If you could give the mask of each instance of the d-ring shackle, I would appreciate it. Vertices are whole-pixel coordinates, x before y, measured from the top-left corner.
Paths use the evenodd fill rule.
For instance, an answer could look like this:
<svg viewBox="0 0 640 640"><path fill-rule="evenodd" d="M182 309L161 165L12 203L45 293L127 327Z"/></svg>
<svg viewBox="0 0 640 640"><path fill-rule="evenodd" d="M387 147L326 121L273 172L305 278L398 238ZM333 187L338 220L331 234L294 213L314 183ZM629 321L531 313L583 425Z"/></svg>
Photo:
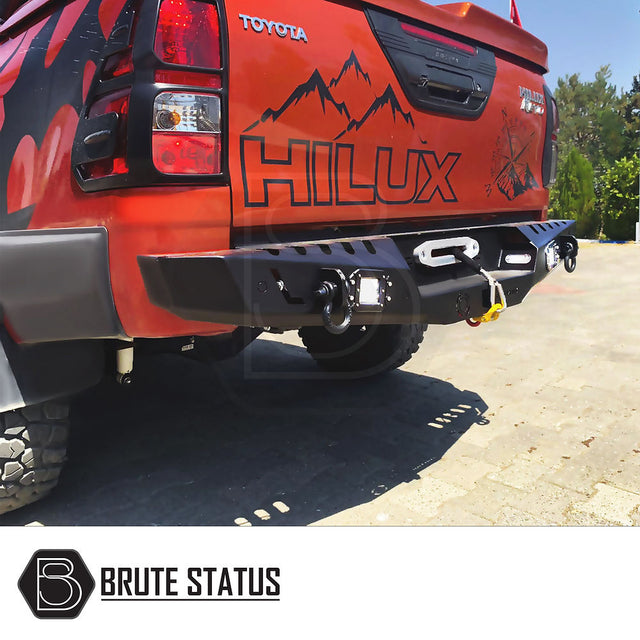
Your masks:
<svg viewBox="0 0 640 640"><path fill-rule="evenodd" d="M342 295L342 311L344 314L344 318L342 322L338 324L334 323L331 315L333 311L333 302L335 297L338 292L338 285L328 280L324 280L314 294L325 303L322 312L322 318L325 329L330 333L336 335L344 333L350 327L352 316L352 309L349 297L349 288L347 280L342 271L338 269L332 269L331 272L336 274L339 278Z"/></svg>

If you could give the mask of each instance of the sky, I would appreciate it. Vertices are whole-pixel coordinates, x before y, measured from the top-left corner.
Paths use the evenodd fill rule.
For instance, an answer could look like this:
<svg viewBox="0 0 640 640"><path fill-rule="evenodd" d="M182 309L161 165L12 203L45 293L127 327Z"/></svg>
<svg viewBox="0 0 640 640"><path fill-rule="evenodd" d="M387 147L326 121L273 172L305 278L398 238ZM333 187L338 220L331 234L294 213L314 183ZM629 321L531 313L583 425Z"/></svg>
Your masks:
<svg viewBox="0 0 640 640"><path fill-rule="evenodd" d="M610 64L612 73L610 83L617 86L618 90L630 88L634 74L640 76L640 0L516 0L523 27L548 45L549 51L549 63L550 71L545 80L553 91L559 78L579 72L582 81L593 81L596 71L603 65ZM509 0L473 0L473 3L509 19ZM441 4L446 0L429 0L431 4Z"/></svg>

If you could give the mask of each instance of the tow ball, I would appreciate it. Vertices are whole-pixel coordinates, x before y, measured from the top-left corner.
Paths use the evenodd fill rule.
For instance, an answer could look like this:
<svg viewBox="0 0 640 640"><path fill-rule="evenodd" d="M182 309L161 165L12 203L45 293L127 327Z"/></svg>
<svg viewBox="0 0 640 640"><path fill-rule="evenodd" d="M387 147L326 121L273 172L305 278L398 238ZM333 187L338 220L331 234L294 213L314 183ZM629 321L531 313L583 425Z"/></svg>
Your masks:
<svg viewBox="0 0 640 640"><path fill-rule="evenodd" d="M345 332L351 324L353 312L352 303L350 299L349 286L346 277L340 269L322 269L323 279L321 284L314 294L323 304L322 315L323 325L328 332L335 335L339 335ZM341 322L335 323L332 317L334 307L340 309L344 317Z"/></svg>

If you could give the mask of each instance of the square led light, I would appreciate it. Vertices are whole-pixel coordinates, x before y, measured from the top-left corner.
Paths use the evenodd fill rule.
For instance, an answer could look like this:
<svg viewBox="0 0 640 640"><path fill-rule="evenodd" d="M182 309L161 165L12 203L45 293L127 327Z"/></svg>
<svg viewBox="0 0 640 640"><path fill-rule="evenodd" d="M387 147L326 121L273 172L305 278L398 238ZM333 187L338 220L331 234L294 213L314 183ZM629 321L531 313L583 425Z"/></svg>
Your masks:
<svg viewBox="0 0 640 640"><path fill-rule="evenodd" d="M358 301L360 305L369 306L380 304L380 280L375 277L362 277L360 280L359 297Z"/></svg>
<svg viewBox="0 0 640 640"><path fill-rule="evenodd" d="M386 294L387 287L392 285L383 271L375 270L358 270L349 277L352 286L351 293L354 298L354 306L356 311L379 312L383 311L385 305L385 301L389 299Z"/></svg>

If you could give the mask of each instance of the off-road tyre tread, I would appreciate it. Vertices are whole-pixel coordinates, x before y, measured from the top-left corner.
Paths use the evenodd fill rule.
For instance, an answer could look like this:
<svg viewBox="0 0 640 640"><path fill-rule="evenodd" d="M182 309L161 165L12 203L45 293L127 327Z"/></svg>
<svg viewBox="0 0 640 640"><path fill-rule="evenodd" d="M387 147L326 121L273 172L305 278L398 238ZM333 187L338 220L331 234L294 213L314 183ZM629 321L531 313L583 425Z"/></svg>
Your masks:
<svg viewBox="0 0 640 640"><path fill-rule="evenodd" d="M407 325L380 325L368 327L364 333L360 327L350 327L343 335L332 335L322 327L304 327L299 330L299 335L308 352L320 367L326 371L356 374L361 378L391 371L405 364L418 351L428 324L409 324Z"/></svg>
<svg viewBox="0 0 640 640"><path fill-rule="evenodd" d="M0 414L0 515L34 502L46 496L57 484L65 460L69 431L69 408L66 402L56 401L39 404Z"/></svg>

